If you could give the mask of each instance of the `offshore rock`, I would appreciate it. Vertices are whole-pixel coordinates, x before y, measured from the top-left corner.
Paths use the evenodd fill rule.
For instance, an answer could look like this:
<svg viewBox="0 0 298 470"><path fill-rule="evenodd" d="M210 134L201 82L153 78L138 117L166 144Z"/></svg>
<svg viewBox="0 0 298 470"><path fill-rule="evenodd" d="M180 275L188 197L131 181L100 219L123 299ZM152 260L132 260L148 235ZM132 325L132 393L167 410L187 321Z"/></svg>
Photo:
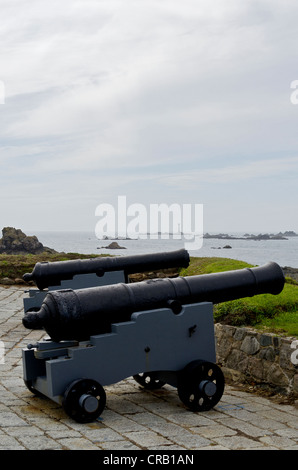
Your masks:
<svg viewBox="0 0 298 470"><path fill-rule="evenodd" d="M115 241L111 243L108 246L104 247L101 248L112 249L126 249L126 248L121 246L116 242Z"/></svg>
<svg viewBox="0 0 298 470"><path fill-rule="evenodd" d="M12 227L4 227L2 230L2 234L3 236L0 240L0 253L5 254L40 254L45 252L50 253L56 253L56 251L50 248L46 247L38 240L36 236L28 236L19 229L16 229Z"/></svg>

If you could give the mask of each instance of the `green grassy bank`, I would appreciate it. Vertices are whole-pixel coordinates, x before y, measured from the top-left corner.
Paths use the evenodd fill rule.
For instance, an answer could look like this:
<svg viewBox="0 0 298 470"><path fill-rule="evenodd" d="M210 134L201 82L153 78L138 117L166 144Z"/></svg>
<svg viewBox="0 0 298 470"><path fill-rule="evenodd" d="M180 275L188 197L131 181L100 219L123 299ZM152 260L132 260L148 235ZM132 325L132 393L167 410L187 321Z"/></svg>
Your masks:
<svg viewBox="0 0 298 470"><path fill-rule="evenodd" d="M290 278L286 278L286 282L283 290L279 295L264 294L253 297L249 297L219 304L214 306L214 315L215 321L239 327L244 326L249 326L282 335L298 337L298 283ZM189 267L180 271L181 276L221 272L231 270L240 269L253 266L244 262L226 258L192 258Z"/></svg>
<svg viewBox="0 0 298 470"><path fill-rule="evenodd" d="M286 284L281 294L275 296L268 294L261 295L250 298L245 298L216 305L214 308L214 317L216 322L220 322L236 326L250 326L281 335L292 336L298 337L298 283L289 278L286 278ZM31 272L37 262L46 261L56 261L83 258L97 257L97 255L83 255L75 253L61 253L49 254L45 253L44 255L0 255L0 279L7 277L13 279L17 278L21 279L24 273ZM215 258L191 258L190 264L188 268L180 270L180 276L186 276L212 273L245 268L253 266L248 263L227 258Z"/></svg>

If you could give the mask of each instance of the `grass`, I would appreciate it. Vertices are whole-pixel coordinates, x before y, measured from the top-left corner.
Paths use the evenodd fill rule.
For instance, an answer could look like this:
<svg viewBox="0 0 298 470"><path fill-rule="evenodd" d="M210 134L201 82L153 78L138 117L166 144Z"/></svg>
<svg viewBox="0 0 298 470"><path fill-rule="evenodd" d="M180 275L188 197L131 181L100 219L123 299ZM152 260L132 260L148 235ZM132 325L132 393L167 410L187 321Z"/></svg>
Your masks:
<svg viewBox="0 0 298 470"><path fill-rule="evenodd" d="M4 278L6 277L14 279L18 278L22 278L23 274L27 273L32 271L34 267L37 262L48 261L52 262L59 261L69 260L74 259L88 259L94 257L98 257L98 255L84 255L76 253L56 253L52 254L44 253L45 254L35 255L30 254L26 255L14 255L0 254L0 278Z"/></svg>
<svg viewBox="0 0 298 470"><path fill-rule="evenodd" d="M218 272L222 272L231 270L240 269L254 266L245 262L227 258L207 257L203 258L198 258L190 257L190 264L188 267L181 270L180 273L181 276L188 276L202 274L206 274Z"/></svg>
<svg viewBox="0 0 298 470"><path fill-rule="evenodd" d="M250 298L250 297L222 303L214 306L214 318L216 322L220 322L236 326L251 326L258 329L275 333L280 335L293 336L298 337L298 283L289 278L286 278L286 283L282 292L275 296L268 294L263 294ZM22 277L24 273L31 272L37 262L46 261L58 261L74 259L87 259L99 256L97 255L84 255L76 253L62 253L50 254L46 253L43 255L0 255L0 278L8 277L13 279ZM195 258L191 257L189 267L179 271L180 276L187 276L213 273L245 268L254 266L245 262L226 258L218 258L214 257L206 258Z"/></svg>
<svg viewBox="0 0 298 470"><path fill-rule="evenodd" d="M272 318L263 318L262 323L256 325L256 329L261 329L267 331L273 332L280 335L293 336L298 338L298 311L283 312L278 314Z"/></svg>
<svg viewBox="0 0 298 470"><path fill-rule="evenodd" d="M298 283L290 278L286 278L286 282L283 290L279 295L263 294L222 303L214 306L214 321L236 326L251 326L258 329L275 333L280 335L293 336L298 337ZM226 258L191 258L190 266L188 268L181 270L180 275L185 276L190 275L205 274L252 267L252 265L244 262Z"/></svg>

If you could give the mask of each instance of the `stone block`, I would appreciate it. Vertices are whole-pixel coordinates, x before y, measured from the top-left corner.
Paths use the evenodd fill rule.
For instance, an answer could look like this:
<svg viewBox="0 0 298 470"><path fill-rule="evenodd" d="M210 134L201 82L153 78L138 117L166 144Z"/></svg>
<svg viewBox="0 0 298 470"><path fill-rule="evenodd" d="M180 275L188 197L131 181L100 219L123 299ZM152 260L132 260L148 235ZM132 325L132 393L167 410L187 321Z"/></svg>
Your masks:
<svg viewBox="0 0 298 470"><path fill-rule="evenodd" d="M220 360L226 360L230 353L231 353L232 347L232 343L230 338L223 337L220 341L217 342L216 347L216 353L219 361Z"/></svg>
<svg viewBox="0 0 298 470"><path fill-rule="evenodd" d="M262 347L271 346L273 344L273 340L271 335L263 334L261 336L260 334L259 342Z"/></svg>
<svg viewBox="0 0 298 470"><path fill-rule="evenodd" d="M245 337L247 333L247 330L244 328L239 328L235 331L234 338L234 339L238 341L242 341Z"/></svg>
<svg viewBox="0 0 298 470"><path fill-rule="evenodd" d="M260 345L257 339L253 336L246 336L242 342L240 350L244 352L249 355L253 355L257 353L260 349Z"/></svg>
<svg viewBox="0 0 298 470"><path fill-rule="evenodd" d="M231 353L226 362L227 367L238 370L241 372L245 372L247 368L248 364L248 358L244 353L240 351L235 349Z"/></svg>
<svg viewBox="0 0 298 470"><path fill-rule="evenodd" d="M264 371L263 362L262 360L257 358L258 357L251 357L248 363L247 371L250 375L252 377L255 379L259 380L263 380L264 375Z"/></svg>
<svg viewBox="0 0 298 470"><path fill-rule="evenodd" d="M269 368L267 378L268 383L270 383L277 386L284 387L288 387L289 385L289 379L282 369L278 366L277 365L273 365Z"/></svg>
<svg viewBox="0 0 298 470"><path fill-rule="evenodd" d="M276 355L276 353L273 347L272 346L265 348L261 349L259 353L259 357L260 359L272 362L274 362Z"/></svg>

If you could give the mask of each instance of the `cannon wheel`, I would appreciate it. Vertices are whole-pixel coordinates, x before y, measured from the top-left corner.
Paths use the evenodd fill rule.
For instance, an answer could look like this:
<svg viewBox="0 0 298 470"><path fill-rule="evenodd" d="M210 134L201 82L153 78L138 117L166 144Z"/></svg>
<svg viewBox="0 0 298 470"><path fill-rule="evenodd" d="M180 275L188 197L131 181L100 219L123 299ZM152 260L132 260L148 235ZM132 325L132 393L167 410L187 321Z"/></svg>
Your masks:
<svg viewBox="0 0 298 470"><path fill-rule="evenodd" d="M106 395L102 386L97 382L91 379L78 379L71 383L65 391L62 403L63 408L69 417L80 423L86 423L94 421L102 412L106 403Z"/></svg>
<svg viewBox="0 0 298 470"><path fill-rule="evenodd" d="M220 368L216 364L206 361L198 360L190 363L180 372L178 379L178 395L182 402L192 411L206 411L211 409L218 403L222 396L225 383L224 376Z"/></svg>
<svg viewBox="0 0 298 470"><path fill-rule="evenodd" d="M155 390L161 388L165 383L157 378L155 372L150 372L152 373L145 373L134 375L133 377L137 383L141 385L143 387L148 390Z"/></svg>

